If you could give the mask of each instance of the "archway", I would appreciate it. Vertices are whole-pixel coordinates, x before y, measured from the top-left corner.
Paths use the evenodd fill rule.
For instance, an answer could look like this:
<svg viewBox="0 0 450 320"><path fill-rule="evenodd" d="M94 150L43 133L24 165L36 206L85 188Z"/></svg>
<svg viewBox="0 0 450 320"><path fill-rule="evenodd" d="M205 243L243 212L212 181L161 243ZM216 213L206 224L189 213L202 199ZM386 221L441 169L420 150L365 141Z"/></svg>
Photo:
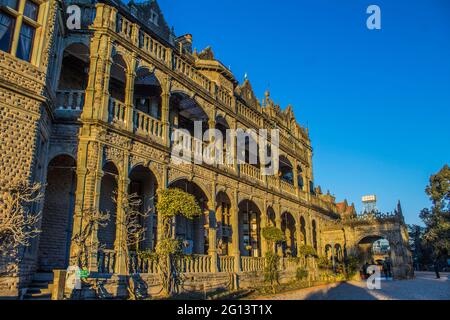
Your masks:
<svg viewBox="0 0 450 320"><path fill-rule="evenodd" d="M317 236L317 225L315 220L312 220L312 243L313 247L316 251L316 253L318 249Z"/></svg>
<svg viewBox="0 0 450 320"><path fill-rule="evenodd" d="M390 252L391 250L389 241L384 236L380 235L370 235L361 239L358 243L358 248L360 253L360 257L363 263L368 262L366 263L381 265L383 261L390 257Z"/></svg>
<svg viewBox="0 0 450 320"><path fill-rule="evenodd" d="M134 85L134 98L133 100L135 108L139 111L151 116L155 119L161 120L161 94L162 92L160 84L154 73L150 72L149 68L142 67L137 70Z"/></svg>
<svg viewBox="0 0 450 320"><path fill-rule="evenodd" d="M274 209L272 207L268 207L267 212L267 218L266 216L267 222L267 226L275 226L276 224L276 217Z"/></svg>
<svg viewBox="0 0 450 320"><path fill-rule="evenodd" d="M129 176L130 180L128 191L130 195L137 195L141 202L139 208L135 208L141 213L147 215L147 217L139 217L139 223L145 228L145 232L142 238L140 239L136 248L129 248L133 251L138 250L144 251L151 250L155 248L157 240L157 214L155 206L156 201L157 179L150 169L141 165L138 165L132 169Z"/></svg>
<svg viewBox="0 0 450 320"><path fill-rule="evenodd" d="M202 139L204 134L209 128L208 121L209 119L207 114L202 108L195 100L188 96L184 93L179 92L171 93L170 102L170 123L173 128L184 129L188 131L192 137L194 134L194 125L196 121L202 124Z"/></svg>
<svg viewBox="0 0 450 320"><path fill-rule="evenodd" d="M116 226L117 208L115 199L117 198L118 182L118 171L113 162L107 162L103 167L103 176L101 181L99 210L103 212L109 212L110 215L110 219L104 227L100 227L98 231L98 239L100 247L102 247L107 250L113 250L114 248L116 233Z"/></svg>
<svg viewBox="0 0 450 320"><path fill-rule="evenodd" d="M288 256L297 257L297 252L296 229L296 225L294 217L288 212L284 212L281 217L281 229L285 236L285 240L282 247L283 256Z"/></svg>
<svg viewBox="0 0 450 320"><path fill-rule="evenodd" d="M196 183L184 179L173 182L168 188L177 188L194 196L201 209L204 214L191 220L184 217L178 216L176 218L176 237L182 239L186 242L186 246L184 249L185 254L207 254L209 246L208 229L209 216L208 201L208 197Z"/></svg>
<svg viewBox="0 0 450 320"><path fill-rule="evenodd" d="M224 256L230 255L230 246L232 242L232 231L233 233L231 222L231 202L229 196L224 192L219 192L216 197L216 214L217 228L218 250L218 254Z"/></svg>
<svg viewBox="0 0 450 320"><path fill-rule="evenodd" d="M279 165L280 179L281 179L286 182L293 185L294 184L293 167L291 163L288 159L288 158L282 155L280 155L279 160Z"/></svg>
<svg viewBox="0 0 450 320"><path fill-rule="evenodd" d="M76 162L71 156L65 155L58 155L48 163L47 178L41 226L41 232L39 240L38 267L38 271L46 272L50 272L55 269L64 269L68 267L69 259L69 253L72 233L73 219L73 214L75 201L76 179Z"/></svg>
<svg viewBox="0 0 450 320"><path fill-rule="evenodd" d="M306 226L306 222L303 216L301 216L300 219L300 229L302 237L302 243L303 245L307 245L308 244L307 237Z"/></svg>
<svg viewBox="0 0 450 320"><path fill-rule="evenodd" d="M242 256L248 256L259 257L262 255L261 248L261 236L260 231L261 219L261 215L260 211L258 207L253 201L249 200L243 200L238 207L239 213L238 217L239 221L239 238L240 240L239 245L240 251Z"/></svg>
<svg viewBox="0 0 450 320"><path fill-rule="evenodd" d="M116 54L113 58L113 63L111 66L109 84L108 90L111 98L118 101L125 103L125 93L127 81L127 66L125 61L120 54Z"/></svg>

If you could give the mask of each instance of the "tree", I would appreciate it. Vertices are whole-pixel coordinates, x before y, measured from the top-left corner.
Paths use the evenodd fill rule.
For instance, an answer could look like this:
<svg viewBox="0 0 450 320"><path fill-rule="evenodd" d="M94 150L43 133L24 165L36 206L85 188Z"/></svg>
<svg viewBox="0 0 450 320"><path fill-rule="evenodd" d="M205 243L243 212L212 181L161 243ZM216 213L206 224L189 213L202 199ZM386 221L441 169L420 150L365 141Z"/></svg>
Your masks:
<svg viewBox="0 0 450 320"><path fill-rule="evenodd" d="M27 247L31 244L30 240L38 236L41 231L39 226L39 222L41 217L41 212L36 209L43 198L42 187L39 183L30 184L25 182L16 182L8 189L4 193L1 205L2 209L0 216L0 258L2 262L2 271L7 273L13 270L8 270L7 266L11 266L15 269L20 261L19 252L21 248Z"/></svg>
<svg viewBox="0 0 450 320"><path fill-rule="evenodd" d="M276 285L279 284L279 270L278 266L280 258L275 251L275 245L285 240L285 237L283 233L279 228L273 226L269 226L262 229L262 235L264 239L268 242L269 248L265 255L266 261L265 260L264 277L266 282L270 283L273 293L277 292L276 291Z"/></svg>
<svg viewBox="0 0 450 320"><path fill-rule="evenodd" d="M417 225L408 225L409 243L412 253L414 261L415 266L417 266L420 270L423 266L432 262L431 258L431 254L432 248L424 242L423 238L425 231L425 227Z"/></svg>
<svg viewBox="0 0 450 320"><path fill-rule="evenodd" d="M178 263L183 254L183 241L175 238L175 228L174 221L177 216L182 216L191 220L195 217L203 214L194 196L179 189L167 189L158 191L158 200L156 206L159 217L160 215L161 228L161 240L157 243L156 250L156 254L164 293L169 296L179 292L179 287L181 284L181 271Z"/></svg>
<svg viewBox="0 0 450 320"><path fill-rule="evenodd" d="M441 259L447 257L450 251L450 167L446 164L439 172L430 177L430 182L425 191L432 203L432 207L430 209L426 208L421 211L420 216L425 225L425 231L423 235L424 243L432 248L433 256L434 259Z"/></svg>

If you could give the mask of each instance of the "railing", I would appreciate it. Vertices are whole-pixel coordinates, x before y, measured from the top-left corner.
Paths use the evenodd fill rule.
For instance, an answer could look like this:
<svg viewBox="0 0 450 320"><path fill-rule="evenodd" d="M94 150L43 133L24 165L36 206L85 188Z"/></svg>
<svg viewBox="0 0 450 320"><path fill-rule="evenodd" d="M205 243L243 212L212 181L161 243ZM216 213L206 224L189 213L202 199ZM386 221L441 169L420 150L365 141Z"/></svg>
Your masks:
<svg viewBox="0 0 450 320"><path fill-rule="evenodd" d="M213 156L209 147L208 149L208 144L203 141L196 138L185 132L181 129L174 129L172 135L172 139L178 150L174 151L179 151L183 150L183 156L185 157L187 156L185 152L187 150L190 154L190 158L194 157L194 159L202 159L206 158L211 160Z"/></svg>
<svg viewBox="0 0 450 320"><path fill-rule="evenodd" d="M288 182L283 180L284 179L280 179L280 182L281 190L289 193L294 195L296 194L296 190L294 186Z"/></svg>
<svg viewBox="0 0 450 320"><path fill-rule="evenodd" d="M109 121L111 122L122 123L126 123L126 107L124 103L117 100L113 98L110 98L109 111Z"/></svg>
<svg viewBox="0 0 450 320"><path fill-rule="evenodd" d="M106 250L102 249L104 250L99 250L97 255L98 271L100 273L105 273L107 274L114 273L115 269L116 258L116 254L114 250Z"/></svg>
<svg viewBox="0 0 450 320"><path fill-rule="evenodd" d="M211 272L211 256L205 255L193 255L191 256L183 257L178 261L180 270L183 273L207 273Z"/></svg>
<svg viewBox="0 0 450 320"><path fill-rule="evenodd" d="M234 272L234 257L230 256L219 256L219 272Z"/></svg>
<svg viewBox="0 0 450 320"><path fill-rule="evenodd" d="M246 163L242 163L241 165L240 163L240 173L249 177L261 180L261 174L260 169L252 165Z"/></svg>
<svg viewBox="0 0 450 320"><path fill-rule="evenodd" d="M279 179L276 176L272 175L267 175L267 179L268 187L274 189L278 189L278 183Z"/></svg>
<svg viewBox="0 0 450 320"><path fill-rule="evenodd" d="M142 133L146 135L149 135L157 137L162 138L163 129L161 121L154 118L143 112L134 109L134 130L138 133Z"/></svg>
<svg viewBox="0 0 450 320"><path fill-rule="evenodd" d="M134 29L133 23L122 16L118 14L117 16L116 27L116 32L118 33L125 38L133 42L133 27Z"/></svg>
<svg viewBox="0 0 450 320"><path fill-rule="evenodd" d="M218 100L220 101L228 107L231 108L232 106L232 98L230 94L224 89L220 87L219 86L217 93Z"/></svg>
<svg viewBox="0 0 450 320"><path fill-rule="evenodd" d="M252 110L243 104L239 102L237 104L237 112L245 118L249 120L254 124L258 126L260 125L260 123L261 115L260 115L256 112Z"/></svg>
<svg viewBox="0 0 450 320"><path fill-rule="evenodd" d="M243 272L249 272L264 271L265 263L265 258L253 257L241 257L241 267Z"/></svg>
<svg viewBox="0 0 450 320"><path fill-rule="evenodd" d="M195 82L205 89L209 92L211 92L212 86L212 82L207 77L203 75L199 72L192 66L181 58L177 56L174 56L174 70L182 74Z"/></svg>
<svg viewBox="0 0 450 320"><path fill-rule="evenodd" d="M139 32L139 47L148 53L155 58L164 62L165 64L168 60L167 55L168 51L163 45L141 30Z"/></svg>
<svg viewBox="0 0 450 320"><path fill-rule="evenodd" d="M301 263L291 258L282 257L280 261L280 266L281 270L295 270L297 267L301 266Z"/></svg>
<svg viewBox="0 0 450 320"><path fill-rule="evenodd" d="M156 261L148 257L142 257L137 254L134 252L130 252L129 255L128 263L129 271L130 274L136 274L140 273L145 274L153 274L158 273L158 266Z"/></svg>
<svg viewBox="0 0 450 320"><path fill-rule="evenodd" d="M84 99L85 93L83 90L58 90L56 93L57 102L56 106L58 110L75 111L81 111L84 103Z"/></svg>

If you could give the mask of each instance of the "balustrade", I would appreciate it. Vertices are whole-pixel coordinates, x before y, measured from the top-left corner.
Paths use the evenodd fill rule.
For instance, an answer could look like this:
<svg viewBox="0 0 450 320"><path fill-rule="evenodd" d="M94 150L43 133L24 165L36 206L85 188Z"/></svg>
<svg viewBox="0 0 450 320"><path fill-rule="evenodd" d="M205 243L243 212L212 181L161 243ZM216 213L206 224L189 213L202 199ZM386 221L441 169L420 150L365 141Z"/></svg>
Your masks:
<svg viewBox="0 0 450 320"><path fill-rule="evenodd" d="M107 250L103 249L98 251L97 258L98 268L98 272L107 274L114 273L115 269L116 258L116 254L114 250Z"/></svg>
<svg viewBox="0 0 450 320"><path fill-rule="evenodd" d="M134 130L138 133L142 133L146 135L154 136L155 137L162 138L163 133L162 122L158 120L143 112L134 109Z"/></svg>
<svg viewBox="0 0 450 320"><path fill-rule="evenodd" d="M113 98L110 98L109 111L109 121L115 123L121 123L125 124L126 122L126 107L124 103L120 101Z"/></svg>
<svg viewBox="0 0 450 320"><path fill-rule="evenodd" d="M56 107L58 110L75 111L81 111L84 103L84 99L85 93L83 90L57 90L56 93L57 102L56 103Z"/></svg>
<svg viewBox="0 0 450 320"><path fill-rule="evenodd" d="M193 255L191 256L187 256L182 258L178 260L179 267L181 272L186 273L210 273L211 271L211 256L205 255Z"/></svg>
<svg viewBox="0 0 450 320"><path fill-rule="evenodd" d="M241 267L243 272L251 272L264 271L265 265L265 258L257 257L241 257Z"/></svg>
<svg viewBox="0 0 450 320"><path fill-rule="evenodd" d="M234 257L230 256L219 256L219 272L234 272Z"/></svg>

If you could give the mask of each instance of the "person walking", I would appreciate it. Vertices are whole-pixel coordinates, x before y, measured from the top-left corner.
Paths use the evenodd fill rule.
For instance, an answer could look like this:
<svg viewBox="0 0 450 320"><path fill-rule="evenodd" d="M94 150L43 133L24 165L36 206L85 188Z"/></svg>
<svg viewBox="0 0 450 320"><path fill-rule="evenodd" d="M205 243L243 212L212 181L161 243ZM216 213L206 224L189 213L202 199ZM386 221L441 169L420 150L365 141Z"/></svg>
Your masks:
<svg viewBox="0 0 450 320"><path fill-rule="evenodd" d="M434 270L436 275L436 279L440 279L439 266L439 261L440 260L436 259L434 265Z"/></svg>
<svg viewBox="0 0 450 320"><path fill-rule="evenodd" d="M388 267L386 259L384 260L383 260L382 264L382 268L384 275L384 276L387 281L388 277Z"/></svg>

